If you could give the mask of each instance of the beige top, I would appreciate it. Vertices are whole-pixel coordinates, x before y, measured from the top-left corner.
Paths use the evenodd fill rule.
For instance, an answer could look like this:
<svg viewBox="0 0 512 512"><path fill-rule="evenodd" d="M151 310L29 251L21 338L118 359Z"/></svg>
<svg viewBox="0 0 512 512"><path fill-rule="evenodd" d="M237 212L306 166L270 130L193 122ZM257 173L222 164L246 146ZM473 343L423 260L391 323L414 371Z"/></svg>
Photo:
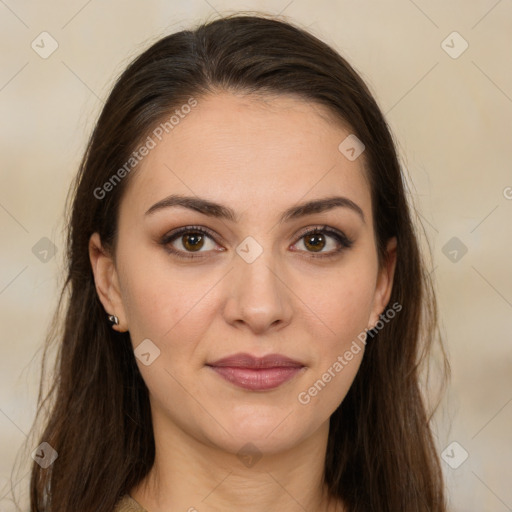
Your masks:
<svg viewBox="0 0 512 512"><path fill-rule="evenodd" d="M128 494L122 496L118 502L113 512L149 512L145 509L136 501Z"/></svg>

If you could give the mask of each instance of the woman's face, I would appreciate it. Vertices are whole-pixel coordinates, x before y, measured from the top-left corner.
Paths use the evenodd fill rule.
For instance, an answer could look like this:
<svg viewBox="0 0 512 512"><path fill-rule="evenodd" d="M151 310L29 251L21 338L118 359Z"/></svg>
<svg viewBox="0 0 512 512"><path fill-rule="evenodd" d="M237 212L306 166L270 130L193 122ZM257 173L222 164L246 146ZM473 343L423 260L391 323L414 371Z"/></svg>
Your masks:
<svg viewBox="0 0 512 512"><path fill-rule="evenodd" d="M222 93L198 99L198 105L161 139L136 168L121 202L115 263L93 249L100 239L94 234L91 240L91 255L98 291L107 312L119 316L119 330L129 330L141 374L149 390L154 421L190 435L200 442L235 453L249 441L261 451L271 453L294 446L327 425L328 419L344 398L358 370L365 349L360 334L377 322L389 299L394 268L394 252L390 247L390 263L379 272L372 220L370 191L363 166L364 154L354 159L361 146L340 145L350 134L323 107L288 96L260 98ZM190 197L189 207L170 204L169 196ZM303 205L337 197L342 198L323 208ZM266 367L258 366L258 358L273 354L266 362ZM189 232L172 237L180 228ZM235 359L214 364L232 355ZM207 208L206 201L220 206ZM320 233L307 234L316 227Z"/></svg>

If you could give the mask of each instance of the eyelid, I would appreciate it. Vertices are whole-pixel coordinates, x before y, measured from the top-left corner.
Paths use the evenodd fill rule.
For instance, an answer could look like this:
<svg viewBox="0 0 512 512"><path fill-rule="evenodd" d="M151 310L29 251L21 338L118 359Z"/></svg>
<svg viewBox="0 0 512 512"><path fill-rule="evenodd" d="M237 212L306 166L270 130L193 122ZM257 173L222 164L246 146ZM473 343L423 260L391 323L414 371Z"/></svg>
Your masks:
<svg viewBox="0 0 512 512"><path fill-rule="evenodd" d="M294 252L301 253L305 252L309 257L318 258L326 258L338 256L342 252L352 246L354 240L349 237L342 231L327 225L316 225L303 228L296 237L296 241L292 245L297 244L305 235L317 233L326 234L337 241L341 248L325 253L321 252L317 254L313 252L299 250ZM176 229L164 235L160 241L160 244L167 247L168 252L185 259L203 258L202 253L207 253L212 251L189 252L168 248L169 244L183 235L189 233L198 232L212 239L217 244L216 237L223 238L205 226L193 225L188 225ZM223 249L215 252L221 252L226 249Z"/></svg>
<svg viewBox="0 0 512 512"><path fill-rule="evenodd" d="M203 253L208 251L200 251L196 253L178 250L170 247L169 246L173 241L188 233L193 233L198 232L205 236L211 238L213 242L217 244L216 237L222 238L210 229L204 226L192 225L183 226L165 234L161 239L159 243L165 247L168 252L180 258L185 259L203 258ZM222 249L223 252L226 249Z"/></svg>
<svg viewBox="0 0 512 512"><path fill-rule="evenodd" d="M186 225L188 226L183 226L167 233L163 236L162 240L169 240L176 237L179 235L190 232L200 232L211 237L214 241L216 237L223 239L222 237L210 229L204 226L194 225Z"/></svg>
<svg viewBox="0 0 512 512"><path fill-rule="evenodd" d="M317 233L326 233L333 237L338 237L345 243L349 246L353 244L354 240L349 237L342 231L338 229L332 227L328 225L318 225L307 227L300 231L297 237L297 241L307 234Z"/></svg>

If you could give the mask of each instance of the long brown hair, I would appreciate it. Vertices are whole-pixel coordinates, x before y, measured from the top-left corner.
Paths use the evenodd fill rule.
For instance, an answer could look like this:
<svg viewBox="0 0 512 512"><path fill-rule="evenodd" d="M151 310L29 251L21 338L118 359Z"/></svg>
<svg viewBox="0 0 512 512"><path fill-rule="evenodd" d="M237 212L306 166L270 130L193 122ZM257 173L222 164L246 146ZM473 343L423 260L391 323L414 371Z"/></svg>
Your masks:
<svg viewBox="0 0 512 512"><path fill-rule="evenodd" d="M348 394L331 417L324 477L332 496L341 498L350 512L442 512L446 510L442 473L432 434L431 416L421 386L421 371L435 341L440 341L434 288L422 255L393 139L382 113L367 86L345 59L323 42L291 22L265 15L236 14L164 37L138 56L118 79L105 104L90 139L72 189L67 244L67 274L53 328L48 336L43 365L52 342L57 344L57 362L50 389L44 394L40 390L38 417L44 416L44 430L38 442L46 442L58 452L58 458L45 470L35 461L32 466L30 492L31 512L111 512L117 500L145 477L153 465L155 452L148 391L137 367L129 334L112 331L96 292L87 248L91 233L98 232L104 245L114 253L120 200L134 170L99 197L98 190L124 165L146 136L179 106L220 90L265 94L290 94L327 106L365 145L364 157L370 184L379 263L384 264L386 241L396 235L398 243L396 269L390 303L403 305L399 314L368 341L362 363ZM65 319L62 332L56 325L65 300ZM444 375L449 375L449 366L442 350Z"/></svg>

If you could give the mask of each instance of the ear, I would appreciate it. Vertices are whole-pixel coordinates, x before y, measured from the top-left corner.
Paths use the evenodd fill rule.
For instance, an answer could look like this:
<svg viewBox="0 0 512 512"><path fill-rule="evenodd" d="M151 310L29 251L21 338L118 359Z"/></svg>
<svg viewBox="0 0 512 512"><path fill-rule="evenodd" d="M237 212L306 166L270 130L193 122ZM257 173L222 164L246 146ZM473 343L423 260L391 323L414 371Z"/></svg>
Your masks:
<svg viewBox="0 0 512 512"><path fill-rule="evenodd" d="M121 296L117 271L112 257L102 246L100 237L98 233L94 233L90 238L89 243L89 256L94 276L96 290L99 298L106 312L111 315L116 315L119 320L119 325L113 325L112 328L119 332L125 332L128 330L125 311Z"/></svg>
<svg viewBox="0 0 512 512"><path fill-rule="evenodd" d="M396 256L397 241L396 236L388 240L386 251L387 251L386 260L379 271L375 293L374 297L372 313L371 312L369 328L375 326L388 303L390 299L392 289L396 263Z"/></svg>

